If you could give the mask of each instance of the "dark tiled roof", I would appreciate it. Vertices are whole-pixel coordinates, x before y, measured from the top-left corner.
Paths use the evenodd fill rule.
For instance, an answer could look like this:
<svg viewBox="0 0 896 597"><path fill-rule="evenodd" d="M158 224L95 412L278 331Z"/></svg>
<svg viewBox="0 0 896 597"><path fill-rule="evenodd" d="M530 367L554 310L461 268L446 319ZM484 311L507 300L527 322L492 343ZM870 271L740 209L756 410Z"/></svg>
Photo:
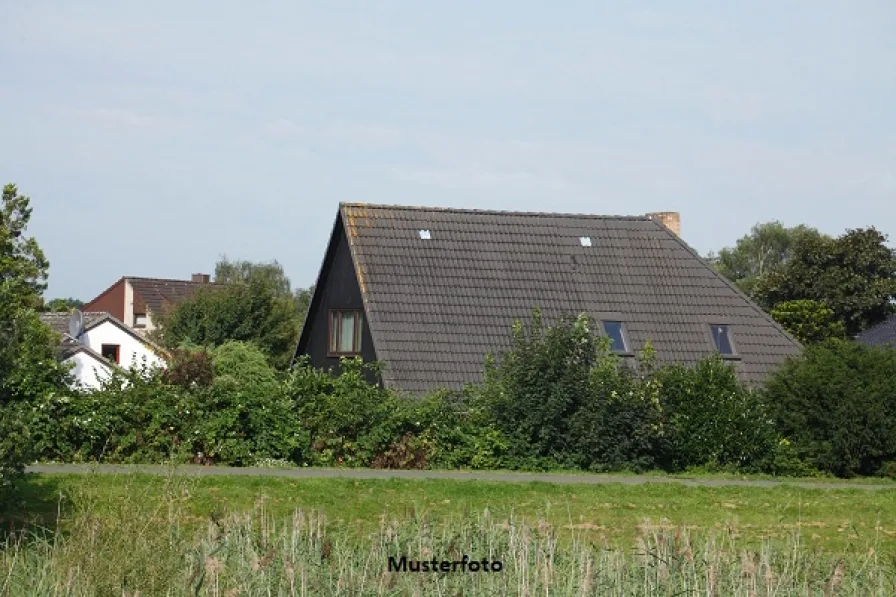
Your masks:
<svg viewBox="0 0 896 597"><path fill-rule="evenodd" d="M39 314L40 320L58 333L63 334L68 334L69 328L70 312L47 312ZM85 329L91 327L96 323L110 316L107 312L83 312L83 321Z"/></svg>
<svg viewBox="0 0 896 597"><path fill-rule="evenodd" d="M200 289L204 287L220 287L220 284L195 282L191 281L134 277L124 278L130 283L138 299L152 312L158 313L168 307L191 297Z"/></svg>
<svg viewBox="0 0 896 597"><path fill-rule="evenodd" d="M856 340L861 343L868 345L889 345L896 346L896 315L866 330L857 336Z"/></svg>
<svg viewBox="0 0 896 597"><path fill-rule="evenodd" d="M511 326L517 318L527 322L534 307L540 307L547 323L583 312L597 318L624 320L632 348L638 351L649 338L661 362L691 363L714 352L708 324L729 323L740 359L737 366L744 380L758 382L787 356L797 354L801 348L775 322L709 266L669 229L645 217L614 217L590 215L548 214L342 204L340 209L362 293L377 356L387 365L382 378L387 385L416 393L438 387L456 388L481 378L485 354L501 352L509 346ZM419 230L430 230L430 240L421 240ZM590 237L592 247L581 246L580 237Z"/></svg>

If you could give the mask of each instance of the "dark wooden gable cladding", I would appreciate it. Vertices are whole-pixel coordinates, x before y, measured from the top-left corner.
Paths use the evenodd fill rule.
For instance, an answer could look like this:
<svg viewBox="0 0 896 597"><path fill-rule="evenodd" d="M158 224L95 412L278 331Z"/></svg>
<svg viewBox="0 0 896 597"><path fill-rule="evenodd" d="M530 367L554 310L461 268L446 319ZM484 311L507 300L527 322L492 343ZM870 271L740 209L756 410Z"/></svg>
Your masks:
<svg viewBox="0 0 896 597"><path fill-rule="evenodd" d="M367 318L364 312L364 303L344 226L340 214L337 218L319 275L297 348L296 356L309 355L312 366L338 370L339 357L331 354L329 350L331 311L356 311L362 314L361 356L365 362L376 361L376 354ZM378 382L374 375L367 375L370 382Z"/></svg>

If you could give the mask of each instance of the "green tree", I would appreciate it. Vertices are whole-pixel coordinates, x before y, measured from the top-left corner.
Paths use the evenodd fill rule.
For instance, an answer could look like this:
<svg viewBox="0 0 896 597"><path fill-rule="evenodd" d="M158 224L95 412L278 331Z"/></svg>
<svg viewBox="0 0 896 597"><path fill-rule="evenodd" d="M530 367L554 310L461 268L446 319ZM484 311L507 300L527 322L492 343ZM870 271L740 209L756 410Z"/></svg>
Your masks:
<svg viewBox="0 0 896 597"><path fill-rule="evenodd" d="M771 316L787 331L803 344L816 344L830 338L842 338L846 335L843 323L838 320L834 311L819 301L806 299L781 302L771 310Z"/></svg>
<svg viewBox="0 0 896 597"><path fill-rule="evenodd" d="M893 397L896 386L896 350L869 347L847 340L829 340L821 344L808 347L804 355L787 363L769 379L765 389L766 402L772 409L778 430L791 441L799 455L821 470L845 477L861 474L875 474L885 462L896 460L896 402Z"/></svg>
<svg viewBox="0 0 896 597"><path fill-rule="evenodd" d="M886 236L873 228L849 230L838 238L808 236L798 239L793 247L791 256L783 266L762 277L753 289L754 298L766 309L771 310L782 303L798 300L814 300L830 308L850 336L882 321L894 312L893 301L896 297L896 253L886 245Z"/></svg>
<svg viewBox="0 0 896 597"><path fill-rule="evenodd" d="M51 330L40 322L35 311L42 303L41 294L46 286L48 263L35 239L25 235L32 211L29 197L19 194L15 185L9 184L4 187L0 209L0 497L6 494L12 480L22 472L23 463L31 454L31 441L29 433L29 409L34 400L63 388L67 370L55 359L55 344L57 339Z"/></svg>
<svg viewBox="0 0 896 597"><path fill-rule="evenodd" d="M227 284L223 287L202 289L189 299L178 304L162 315L157 336L166 347L173 348L187 344L215 347L230 341L250 342L259 347L277 368L286 368L292 356L299 331L299 320L291 297L276 296L270 284L261 279L251 279L246 283Z"/></svg>
<svg viewBox="0 0 896 597"><path fill-rule="evenodd" d="M707 258L716 268L721 273L733 282L745 293L750 294L757 281L764 275L777 270L789 260L795 243L801 238L809 237L816 238L821 236L817 230L804 225L788 228L778 221L773 221L754 225L749 233L738 240L733 248L724 248L716 255L711 255Z"/></svg>
<svg viewBox="0 0 896 597"><path fill-rule="evenodd" d="M224 284L230 284L255 282L267 286L276 297L288 297L292 295L290 279L285 275L282 265L275 260L268 262L253 262L242 260L231 261L223 254L215 267L214 282Z"/></svg>
<svg viewBox="0 0 896 597"><path fill-rule="evenodd" d="M67 312L76 308L80 309L86 304L82 301L71 297L67 298L55 298L44 304L42 309L43 311L58 312Z"/></svg>

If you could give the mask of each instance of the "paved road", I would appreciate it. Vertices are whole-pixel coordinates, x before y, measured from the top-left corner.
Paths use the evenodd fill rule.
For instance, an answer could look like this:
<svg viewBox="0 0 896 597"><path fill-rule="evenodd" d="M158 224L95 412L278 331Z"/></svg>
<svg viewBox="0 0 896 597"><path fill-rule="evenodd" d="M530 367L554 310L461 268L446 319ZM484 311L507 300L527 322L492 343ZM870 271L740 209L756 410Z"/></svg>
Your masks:
<svg viewBox="0 0 896 597"><path fill-rule="evenodd" d="M730 486L773 487L784 485L812 489L896 490L896 484L869 484L815 481L787 482L764 480L639 476L630 476L583 474L494 472L476 471L420 471L355 469L216 467L185 465L174 467L150 465L103 465L39 464L27 467L28 472L44 474L85 474L91 472L106 474L140 473L162 475L175 471L180 474L195 476L262 476L296 478L403 479L428 479L473 480L500 482L540 482L562 484L608 484L617 483L631 485L650 483L671 483L689 486L712 487Z"/></svg>

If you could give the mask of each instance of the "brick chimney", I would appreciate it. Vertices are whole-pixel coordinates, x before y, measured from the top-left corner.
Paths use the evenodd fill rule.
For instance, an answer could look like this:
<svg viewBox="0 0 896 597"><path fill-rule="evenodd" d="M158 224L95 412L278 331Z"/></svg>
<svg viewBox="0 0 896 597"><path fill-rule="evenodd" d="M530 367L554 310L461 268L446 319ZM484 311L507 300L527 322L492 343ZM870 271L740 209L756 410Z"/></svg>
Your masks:
<svg viewBox="0 0 896 597"><path fill-rule="evenodd" d="M191 278L191 281L194 283L208 284L210 281L210 274L194 273Z"/></svg>
<svg viewBox="0 0 896 597"><path fill-rule="evenodd" d="M681 234L681 221L679 212L667 211L669 212L655 212L647 213L646 216L651 219L657 221L667 227L679 237Z"/></svg>

